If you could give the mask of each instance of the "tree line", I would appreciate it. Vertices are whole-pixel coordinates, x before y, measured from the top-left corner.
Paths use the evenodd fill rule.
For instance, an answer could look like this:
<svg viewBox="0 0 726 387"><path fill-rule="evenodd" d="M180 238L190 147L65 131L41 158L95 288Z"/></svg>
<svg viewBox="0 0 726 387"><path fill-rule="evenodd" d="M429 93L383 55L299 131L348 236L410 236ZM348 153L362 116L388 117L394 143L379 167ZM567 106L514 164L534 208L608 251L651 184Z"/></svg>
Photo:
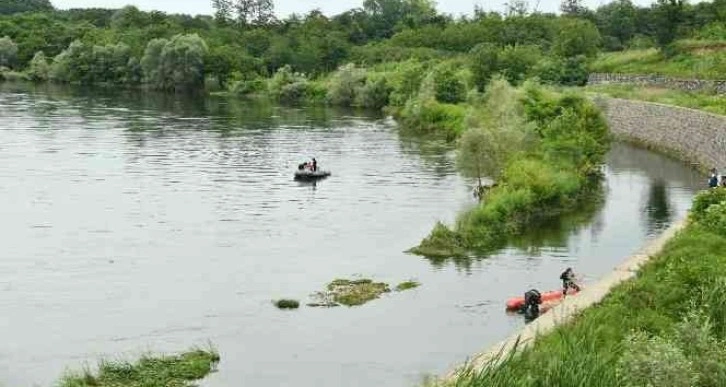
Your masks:
<svg viewBox="0 0 726 387"><path fill-rule="evenodd" d="M87 9L55 10L48 0L0 0L0 67L25 71L31 79L81 83L146 84L161 89L200 89L209 78L223 89L235 82L270 76L285 66L311 77L327 74L348 62L369 66L377 63L412 59L424 60L467 56L474 64L478 85L484 86L493 73L502 73L513 83L535 70L538 76L556 83L577 84L587 74L586 63L601 50L620 50L633 47L661 47L665 53L675 39L707 34L709 38L719 38L726 18L726 0L692 4L679 0L659 0L650 6L640 7L627 0L616 0L592 10L582 6L581 0L563 0L560 15L533 11L525 0L511 0L503 13L487 12L477 8L473 15L458 18L438 12L432 0L365 0L362 6L331 17L314 10L304 15L294 14L282 20L275 18L273 0L211 0L216 14L194 16L141 11L131 5L120 9Z"/></svg>

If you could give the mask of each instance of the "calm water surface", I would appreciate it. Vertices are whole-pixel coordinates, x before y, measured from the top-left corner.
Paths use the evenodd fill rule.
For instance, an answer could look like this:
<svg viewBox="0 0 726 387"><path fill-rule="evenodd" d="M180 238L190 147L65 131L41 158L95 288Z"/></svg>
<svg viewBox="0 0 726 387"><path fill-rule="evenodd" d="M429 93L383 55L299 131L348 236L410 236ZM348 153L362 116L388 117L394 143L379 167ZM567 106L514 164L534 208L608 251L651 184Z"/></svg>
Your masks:
<svg viewBox="0 0 726 387"><path fill-rule="evenodd" d="M503 302L533 286L543 290L557 289L560 270L570 265L589 282L604 274L686 212L693 194L706 180L686 166L657 154L616 143L606 162L605 202L574 225L547 229L490 258L467 264L431 261L402 253L425 236L437 220L452 222L457 212L472 205L471 184L456 175L451 154L440 144L402 137L389 120L333 110L280 108L215 98L191 100L161 95L110 95L80 91L32 90L7 85L0 88L0 225L4 241L0 269L0 383L9 386L50 385L67 367L78 369L101 358L131 357L147 351L176 352L212 341L223 357L218 371L203 383L208 386L413 386L427 373L441 373L511 333L525 322L518 316L506 316ZM393 284L413 278L424 284L416 290L387 295L362 307L281 311L271 305L272 298L289 297L308 302L308 296L336 277L367 276ZM314 155L334 176L315 185L295 183L291 174L298 163Z"/></svg>

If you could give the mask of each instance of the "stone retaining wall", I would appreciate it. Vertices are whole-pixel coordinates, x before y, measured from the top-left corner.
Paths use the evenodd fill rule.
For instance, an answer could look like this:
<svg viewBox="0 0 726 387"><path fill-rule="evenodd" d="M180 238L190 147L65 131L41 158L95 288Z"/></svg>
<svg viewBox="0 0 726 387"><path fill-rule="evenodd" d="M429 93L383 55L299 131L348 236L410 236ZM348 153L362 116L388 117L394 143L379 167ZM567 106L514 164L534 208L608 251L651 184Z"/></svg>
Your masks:
<svg viewBox="0 0 726 387"><path fill-rule="evenodd" d="M666 88L692 92L706 92L718 94L726 94L726 80L681 79L655 74L644 75L636 74L604 73L591 73L588 78L588 85L611 84L625 84Z"/></svg>
<svg viewBox="0 0 726 387"><path fill-rule="evenodd" d="M694 163L697 168L704 171L716 166L720 174L726 174L726 117L697 110L647 102L605 97L596 97L595 101L603 110L612 133L619 137L636 142L648 147L671 153L683 160Z"/></svg>

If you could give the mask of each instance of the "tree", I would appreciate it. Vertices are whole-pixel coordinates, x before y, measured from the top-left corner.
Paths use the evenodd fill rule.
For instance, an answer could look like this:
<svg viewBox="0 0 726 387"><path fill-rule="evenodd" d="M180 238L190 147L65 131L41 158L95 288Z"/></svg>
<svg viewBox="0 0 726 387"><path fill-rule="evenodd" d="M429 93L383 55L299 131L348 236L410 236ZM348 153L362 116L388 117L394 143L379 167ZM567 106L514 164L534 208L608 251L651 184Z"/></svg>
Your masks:
<svg viewBox="0 0 726 387"><path fill-rule="evenodd" d="M608 49L621 49L634 37L637 30L637 9L630 0L617 0L597 8L596 17L598 28L605 39L607 39L606 43Z"/></svg>
<svg viewBox="0 0 726 387"><path fill-rule="evenodd" d="M161 87L164 85L164 76L162 66L162 53L169 40L161 38L159 39L152 39L147 45L141 61L141 66L145 82Z"/></svg>
<svg viewBox="0 0 726 387"><path fill-rule="evenodd" d="M579 55L583 55L587 57L593 57L598 53L601 37L597 27L591 22L587 20L577 19L565 19L560 21L560 28L553 45L553 52L557 55L564 57L571 57Z"/></svg>
<svg viewBox="0 0 726 387"><path fill-rule="evenodd" d="M504 167L510 159L519 153L528 150L534 137L534 123L527 123L522 112L518 93L505 79L495 79L487 86L486 101L483 108L469 117L467 124L470 128L463 133L457 144L457 163L465 175L477 178L482 187L481 177L488 177L496 181L501 175Z"/></svg>
<svg viewBox="0 0 726 387"><path fill-rule="evenodd" d="M215 76L221 89L225 86L232 72L238 70L239 49L231 46L224 45L211 48L208 52L205 61L205 70L210 74Z"/></svg>
<svg viewBox="0 0 726 387"><path fill-rule="evenodd" d="M466 97L466 86L451 66L445 66L435 69L433 76L434 86L434 92L436 100L440 102L454 104L459 103L464 101Z"/></svg>
<svg viewBox="0 0 726 387"><path fill-rule="evenodd" d="M565 15L572 16L581 16L585 14L587 10L582 4L582 0L562 0L560 8L561 12Z"/></svg>
<svg viewBox="0 0 726 387"><path fill-rule="evenodd" d="M34 81L43 81L48 80L50 71L50 66L45 55L42 51L38 51L35 55L29 64L29 68L27 72L30 79Z"/></svg>
<svg viewBox="0 0 726 387"><path fill-rule="evenodd" d="M212 6L215 12L215 19L217 23L224 25L228 23L232 18L232 9L233 7L232 0L212 0Z"/></svg>
<svg viewBox="0 0 726 387"><path fill-rule="evenodd" d="M516 45L514 46L508 46L503 48L498 55L498 66L501 68L502 74L512 85L518 85L523 82L532 69L538 62L542 55L538 46L534 45Z"/></svg>
<svg viewBox="0 0 726 387"><path fill-rule="evenodd" d="M513 17L515 16L522 17L528 14L529 10L529 2L526 0L510 0L505 3L505 12L508 17Z"/></svg>
<svg viewBox="0 0 726 387"><path fill-rule="evenodd" d="M500 49L492 43L482 43L473 48L470 54L470 68L473 75L475 85L479 91L484 91L491 78L499 69L499 55Z"/></svg>
<svg viewBox="0 0 726 387"><path fill-rule="evenodd" d="M274 4L272 0L236 0L234 7L236 11L238 23L242 26L253 24L254 25L266 25L275 20L274 13Z"/></svg>
<svg viewBox="0 0 726 387"><path fill-rule="evenodd" d="M0 39L0 67L7 67L12 68L17 60L18 47L13 41L10 37L6 36Z"/></svg>
<svg viewBox="0 0 726 387"><path fill-rule="evenodd" d="M161 39L155 39L149 42L141 62L146 80L156 88L164 90L195 90L203 87L205 74L204 69L204 60L207 54L208 48L204 40L196 34L186 35L174 35L171 40Z"/></svg>
<svg viewBox="0 0 726 387"><path fill-rule="evenodd" d="M656 22L656 41L661 50L667 47L675 40L678 35L680 25L685 20L684 7L684 0L659 0L654 7L654 11Z"/></svg>

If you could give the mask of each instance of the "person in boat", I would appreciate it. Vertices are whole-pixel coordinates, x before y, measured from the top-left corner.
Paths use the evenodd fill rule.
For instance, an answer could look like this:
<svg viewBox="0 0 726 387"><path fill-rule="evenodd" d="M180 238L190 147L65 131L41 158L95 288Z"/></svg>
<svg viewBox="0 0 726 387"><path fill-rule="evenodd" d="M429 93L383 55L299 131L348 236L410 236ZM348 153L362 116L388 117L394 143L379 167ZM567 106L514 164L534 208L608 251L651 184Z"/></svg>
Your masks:
<svg viewBox="0 0 726 387"><path fill-rule="evenodd" d="M314 172L318 171L317 170L317 162L315 158L312 158L311 169Z"/></svg>
<svg viewBox="0 0 726 387"><path fill-rule="evenodd" d="M712 168L711 173L711 175L709 179L709 186L710 188L714 188L718 187L719 183L719 180L716 168Z"/></svg>
<svg viewBox="0 0 726 387"><path fill-rule="evenodd" d="M542 303L541 293L537 289L532 289L524 293L524 303L522 307L521 312L525 315L525 319L530 321L538 317L540 313L539 307Z"/></svg>
<svg viewBox="0 0 726 387"><path fill-rule="evenodd" d="M563 283L563 296L566 296L568 289L572 288L579 292L580 288L575 282L575 272L569 267L559 276Z"/></svg>

